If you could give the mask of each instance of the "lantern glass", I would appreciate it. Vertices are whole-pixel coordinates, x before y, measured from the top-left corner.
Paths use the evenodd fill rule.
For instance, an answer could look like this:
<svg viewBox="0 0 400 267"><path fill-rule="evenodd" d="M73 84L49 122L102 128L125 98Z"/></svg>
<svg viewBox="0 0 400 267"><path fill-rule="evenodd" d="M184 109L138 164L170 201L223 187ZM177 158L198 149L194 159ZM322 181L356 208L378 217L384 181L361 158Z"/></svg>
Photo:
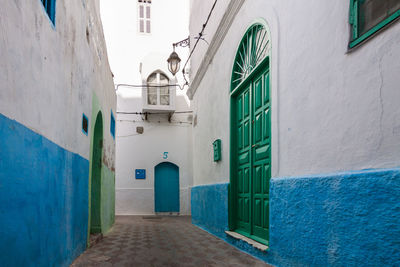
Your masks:
<svg viewBox="0 0 400 267"><path fill-rule="evenodd" d="M179 71L180 66L180 62L181 60L176 52L174 50L174 53L173 51L167 61L168 63L168 67L170 72L174 75Z"/></svg>

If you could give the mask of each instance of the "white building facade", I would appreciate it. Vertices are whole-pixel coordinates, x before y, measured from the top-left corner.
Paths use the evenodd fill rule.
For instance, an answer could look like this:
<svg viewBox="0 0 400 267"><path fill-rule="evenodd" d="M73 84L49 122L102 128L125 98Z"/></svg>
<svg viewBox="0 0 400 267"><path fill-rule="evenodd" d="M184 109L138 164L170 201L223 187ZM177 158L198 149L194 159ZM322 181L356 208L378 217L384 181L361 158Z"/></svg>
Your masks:
<svg viewBox="0 0 400 267"><path fill-rule="evenodd" d="M250 0L226 0L217 2L205 31L209 45L200 42L191 59L191 85L188 93L193 105L193 115L197 123L193 125L193 187L191 193L192 219L195 224L262 259L277 266L378 265L396 265L400 263L398 238L399 234L399 202L394 200L400 198L400 110L397 103L400 98L399 84L400 28L398 21L400 6L396 3L376 5L375 1L314 1L300 2ZM196 37L214 2L191 0L190 37ZM212 143L219 139L222 145L221 160L214 163ZM261 250L232 237L245 236L255 241Z"/></svg>
<svg viewBox="0 0 400 267"><path fill-rule="evenodd" d="M87 248L90 233L107 232L114 222L115 143L113 121L116 110L116 95L110 70L100 17L100 6L97 0L81 1L48 0L44 1L0 1L0 7L0 154L0 225L1 229L0 258L2 266L67 266Z"/></svg>
<svg viewBox="0 0 400 267"><path fill-rule="evenodd" d="M167 60L173 49L172 44L185 39L189 34L189 2L184 0L152 1L137 0L133 1L122 0L114 1L102 0L101 11L111 67L118 96L116 150L116 215L148 215L157 213L190 214L190 188L192 184L192 137L191 132L192 114L186 90L181 90L184 80L180 71L175 77L168 70ZM175 50L180 56L182 65L187 61L188 48L178 46Z"/></svg>

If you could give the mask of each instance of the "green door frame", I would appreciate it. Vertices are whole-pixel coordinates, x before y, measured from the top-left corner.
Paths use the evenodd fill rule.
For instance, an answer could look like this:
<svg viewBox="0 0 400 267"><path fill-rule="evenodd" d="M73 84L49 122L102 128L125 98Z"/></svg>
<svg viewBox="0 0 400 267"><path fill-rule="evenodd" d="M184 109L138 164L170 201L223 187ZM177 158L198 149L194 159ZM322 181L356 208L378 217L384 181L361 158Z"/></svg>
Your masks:
<svg viewBox="0 0 400 267"><path fill-rule="evenodd" d="M245 78L239 82L234 82L238 77L235 73L238 69L234 67L232 73L230 101L230 182L228 191L229 195L228 212L229 229L232 231L236 231L241 234L245 235L261 243L268 245L269 235L269 226L268 224L268 231L265 238L259 238L256 236L237 230L238 206L237 200L238 192L238 172L237 174L238 166L237 121L236 98L238 96L248 89L250 90L249 108L251 113L250 118L254 115L253 105L254 93L253 85L254 79L267 73L270 71L270 58L268 54L259 64L257 64ZM248 36L248 32L252 30L256 24L254 24L248 29L241 42L249 42ZM252 151L250 151L250 168L253 168L254 164L252 157L254 156ZM251 210L249 212L251 221L254 216L254 209L250 203ZM238 53L240 53L241 46L240 45L235 60L235 64L237 64L238 57L244 57ZM251 124L249 135L252 141L253 139L253 127ZM269 96L270 97L270 83L269 74L267 88ZM268 157L271 162L271 149L269 146ZM269 132L269 145L271 147L271 132ZM253 170L250 169L250 182L252 179ZM268 177L271 178L271 168L269 167ZM251 200L253 203L253 190L251 192ZM268 223L269 224L269 207L268 208ZM271 127L270 118L269 120L269 130ZM254 225L250 222L251 230ZM251 191L254 187L250 185ZM266 187L269 188L269 183ZM271 102L269 97L269 104ZM263 24L262 26L266 28Z"/></svg>

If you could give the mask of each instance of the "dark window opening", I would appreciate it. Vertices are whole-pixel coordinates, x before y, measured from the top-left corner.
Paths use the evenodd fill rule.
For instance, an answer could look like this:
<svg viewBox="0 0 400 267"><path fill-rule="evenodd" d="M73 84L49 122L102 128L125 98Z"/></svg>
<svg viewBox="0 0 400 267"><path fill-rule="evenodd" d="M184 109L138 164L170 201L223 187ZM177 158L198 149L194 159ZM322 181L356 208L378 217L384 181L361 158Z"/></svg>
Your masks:
<svg viewBox="0 0 400 267"><path fill-rule="evenodd" d="M82 120L82 130L84 134L88 135L88 124L89 124L87 116L84 114L83 113Z"/></svg>
<svg viewBox="0 0 400 267"><path fill-rule="evenodd" d="M111 117L110 128L110 132L114 139L115 139L115 119L113 114L111 110Z"/></svg>
<svg viewBox="0 0 400 267"><path fill-rule="evenodd" d="M49 17L53 24L55 24L55 1L57 0L41 0L42 3Z"/></svg>

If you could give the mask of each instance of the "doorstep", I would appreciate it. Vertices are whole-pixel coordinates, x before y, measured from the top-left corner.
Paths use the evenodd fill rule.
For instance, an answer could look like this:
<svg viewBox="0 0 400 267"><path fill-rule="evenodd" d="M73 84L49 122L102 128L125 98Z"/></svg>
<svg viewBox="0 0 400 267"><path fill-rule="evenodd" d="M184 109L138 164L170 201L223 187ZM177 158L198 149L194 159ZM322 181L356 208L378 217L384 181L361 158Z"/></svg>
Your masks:
<svg viewBox="0 0 400 267"><path fill-rule="evenodd" d="M243 241L251 245L255 248L264 252L268 250L269 247L254 240L240 234L236 232L229 231L225 231L226 234L236 239L242 240Z"/></svg>

